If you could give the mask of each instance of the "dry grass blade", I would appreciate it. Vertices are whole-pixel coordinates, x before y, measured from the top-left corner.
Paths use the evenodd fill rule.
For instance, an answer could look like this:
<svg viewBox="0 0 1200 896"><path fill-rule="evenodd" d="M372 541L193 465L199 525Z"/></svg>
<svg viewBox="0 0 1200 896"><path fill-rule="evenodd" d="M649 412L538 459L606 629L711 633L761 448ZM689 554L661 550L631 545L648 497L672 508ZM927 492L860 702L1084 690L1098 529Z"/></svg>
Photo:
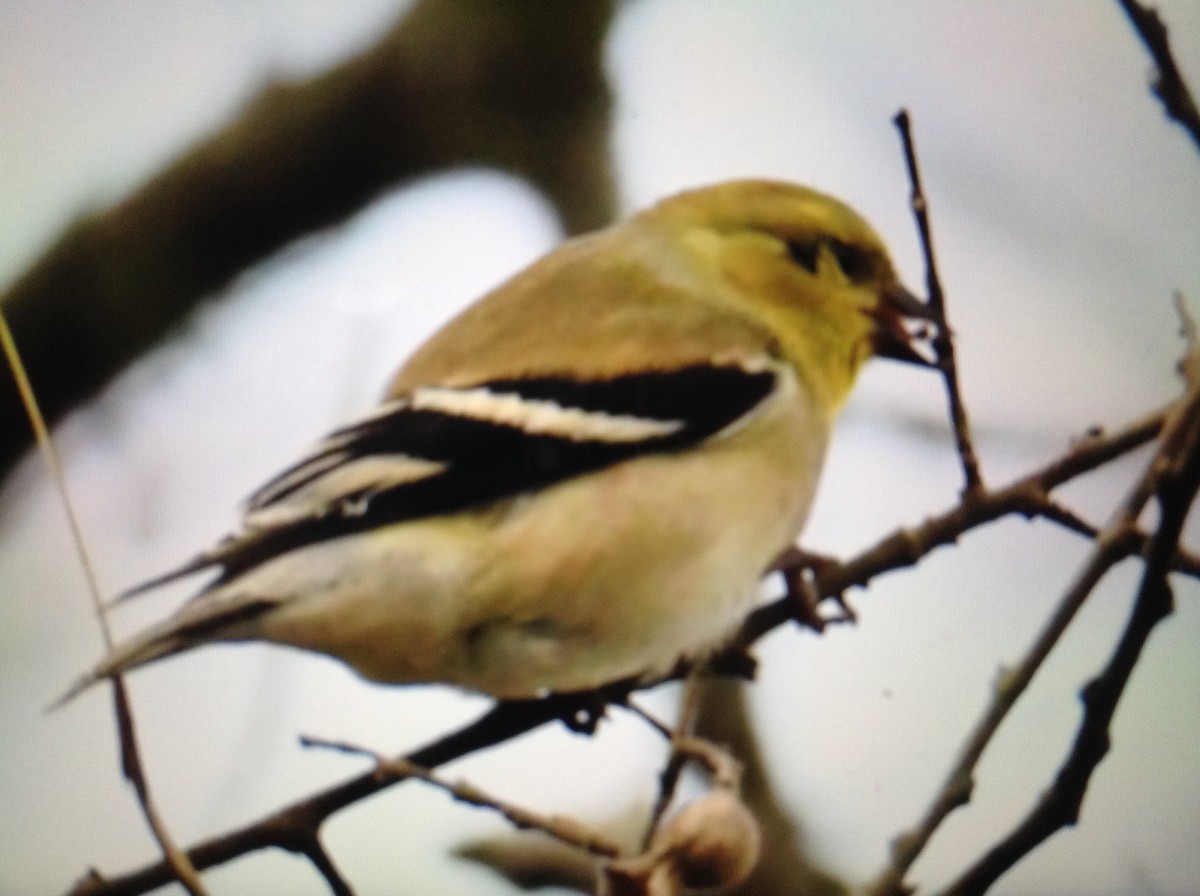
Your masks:
<svg viewBox="0 0 1200 896"><path fill-rule="evenodd" d="M113 642L96 573L79 520L68 490L63 469L5 317L0 310L0 344L16 381L20 396L28 415L39 446L60 497L89 588L94 610L101 629L105 646L111 650ZM176 878L192 896L204 896L205 891L198 874L184 853L175 845L155 807L145 777L138 749L132 713L122 678L113 676L114 706L124 775L134 788L145 818Z"/></svg>

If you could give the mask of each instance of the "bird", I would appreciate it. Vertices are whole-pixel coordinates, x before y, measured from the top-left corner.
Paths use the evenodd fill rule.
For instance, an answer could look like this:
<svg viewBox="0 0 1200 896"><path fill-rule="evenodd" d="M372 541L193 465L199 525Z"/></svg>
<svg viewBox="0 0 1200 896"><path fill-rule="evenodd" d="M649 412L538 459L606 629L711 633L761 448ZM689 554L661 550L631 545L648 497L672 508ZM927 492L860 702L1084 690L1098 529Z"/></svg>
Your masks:
<svg viewBox="0 0 1200 896"><path fill-rule="evenodd" d="M69 688L64 702L105 678L215 642L261 641L331 655L369 681L391 684L445 684L507 701L586 691L618 680L655 680L683 661L702 661L722 647L757 600L761 578L802 533L835 419L867 359L880 356L930 366L914 326L932 320L928 305L904 287L878 234L847 204L811 188L776 180L725 181L672 195L614 226L567 240L452 318L400 366L376 409L336 430L248 497L239 529L184 564L125 592L123 599L202 572L210 576L172 615L118 645Z"/></svg>

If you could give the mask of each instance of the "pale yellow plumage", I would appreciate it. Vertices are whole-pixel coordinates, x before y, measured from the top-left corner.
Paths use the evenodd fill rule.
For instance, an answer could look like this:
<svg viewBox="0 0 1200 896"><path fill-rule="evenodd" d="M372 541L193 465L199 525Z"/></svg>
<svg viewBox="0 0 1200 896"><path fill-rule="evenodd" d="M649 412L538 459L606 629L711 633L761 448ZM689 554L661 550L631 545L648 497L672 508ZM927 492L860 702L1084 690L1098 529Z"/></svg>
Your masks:
<svg viewBox="0 0 1200 896"><path fill-rule="evenodd" d="M109 674L213 640L261 639L331 653L368 678L391 682L445 682L506 698L584 689L623 677L661 675L680 657L714 650L744 615L770 562L797 537L807 514L832 423L860 368L875 349L914 360L899 318L923 312L899 285L878 236L849 208L804 187L743 180L674 196L617 227L566 243L467 309L425 344L396 374L379 413L337 434L251 499L245 529L178 572L218 567L221 576L172 618L116 649L71 692Z"/></svg>

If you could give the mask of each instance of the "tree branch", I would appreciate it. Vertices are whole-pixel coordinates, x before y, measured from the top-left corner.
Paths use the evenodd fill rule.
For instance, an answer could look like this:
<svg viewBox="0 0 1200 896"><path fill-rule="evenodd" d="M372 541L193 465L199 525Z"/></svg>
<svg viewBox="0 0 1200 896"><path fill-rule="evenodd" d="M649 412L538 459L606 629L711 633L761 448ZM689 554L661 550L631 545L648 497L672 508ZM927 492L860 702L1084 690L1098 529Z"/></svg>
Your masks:
<svg viewBox="0 0 1200 896"><path fill-rule="evenodd" d="M27 377L26 369L4 315L0 307L0 347L12 373L20 403L27 415L49 473L61 502L88 587L89 594L106 649L112 650L113 639L94 563L64 475L58 453L48 430L37 399ZM205 896L204 888L196 871L175 844L157 810L142 765L132 710L122 675L112 675L114 708L123 775L133 788L145 819L176 879L191 896Z"/></svg>
<svg viewBox="0 0 1200 896"><path fill-rule="evenodd" d="M893 863L871 890L875 893L904 893L903 875L941 821L969 796L974 767L990 738L1095 585L1115 561L1139 553L1146 563L1133 614L1105 671L1084 691L1085 715L1072 750L1051 791L1022 824L963 875L950 893L978 893L1057 828L1074 822L1091 773L1107 749L1109 721L1152 627L1170 608L1169 571L1198 575L1200 562L1180 547L1178 534L1200 484L1200 414L1195 377L1182 400L1111 435L1095 432L1047 465L998 490L986 487L980 474L956 380L953 347L937 275L921 186L905 120L896 122L905 137L913 189L913 206L922 230L931 303L936 300L943 346L936 349L950 397L952 421L966 483L959 504L913 528L899 530L845 563L827 561L806 567L814 597L840 599L849 587L866 584L881 573L915 564L922 556L977 527L1011 514L1043 518L1096 541L1091 557L1020 666L1004 677L993 701L924 819L896 843ZM320 828L331 815L414 773L499 743L556 719L590 730L608 705L624 703L639 683L622 682L592 693L497 705L471 725L376 770L310 796L242 828L192 847L188 857L201 870L266 847L282 848L307 856L337 894L352 893L319 843ZM1112 523L1099 530L1053 498L1054 489L1135 449L1158 437L1159 453ZM71 890L71 894L144 893L173 879L166 863L160 862L107 881L94 873ZM796 601L785 598L756 610L747 620L736 645L743 651L769 630L796 617ZM1160 522L1150 535L1137 530L1138 511L1152 497L1160 504ZM438 0L425 0L417 9L439 6ZM1121 1L1127 12L1139 4ZM443 120L430 133L450 126ZM673 678L688 671L682 665Z"/></svg>
<svg viewBox="0 0 1200 896"><path fill-rule="evenodd" d="M840 563L826 559L812 568L815 590L821 599L836 599L852 587L861 587L880 574L915 565L919 559L939 547L949 545L971 530L1007 516L1041 517L1056 523L1062 519L1062 509L1050 496L1053 490L1144 445L1157 437L1169 409L1136 420L1109 436L1096 431L1051 462L1001 488L988 488L913 527L896 530L852 559ZM756 609L748 617L734 643L737 648L747 648L769 631L795 617L794 599L786 596ZM1194 574L1200 567L1196 558L1181 551L1172 569ZM1128 543L1129 552L1135 551L1141 542L1135 539Z"/></svg>
<svg viewBox="0 0 1200 896"><path fill-rule="evenodd" d="M571 233L592 229L610 222L614 203L607 135L611 100L603 69L602 47L615 0L492 2L488 0L421 0L375 47L322 75L305 81L270 85L229 126L192 149L118 205L80 219L0 298L48 420L55 422L74 405L92 396L125 366L176 329L201 301L231 282L239 272L305 234L339 223L387 188L431 171L467 165L491 166L524 177L549 197ZM0 479L31 443L14 389L0 377Z"/></svg>
<svg viewBox="0 0 1200 896"><path fill-rule="evenodd" d="M1144 6L1135 0L1118 0L1138 35L1146 46L1159 72L1152 85L1152 91L1160 99L1168 116L1186 129L1200 150L1200 112L1175 61L1168 39L1168 30L1154 9Z"/></svg>
<svg viewBox="0 0 1200 896"><path fill-rule="evenodd" d="M1064 455L1005 488L985 492L911 529L897 531L843 564L829 561L818 566L814 579L820 596L836 596L854 585L864 585L882 573L912 565L939 545L949 544L972 529L1011 514L1037 515L1046 504L1046 492L1121 456L1152 440L1161 430L1167 410L1138 421L1109 435L1096 433L1071 448ZM537 701L498 704L474 723L404 757L409 762L431 769L454 759L503 742L554 720L562 720L588 731L608 704L623 704L632 690L647 683L620 682L595 692L557 696ZM314 834L329 816L393 784L400 779L381 780L372 772L319 792L231 832L197 844L187 852L196 868L203 870L262 849L279 848L306 855ZM113 879L94 875L78 883L69 896L126 896L148 892L172 880L165 864L160 861ZM793 602L786 597L757 609L748 619L735 643L741 653L770 630L793 619ZM1128 554L1142 543L1136 538L1121 544ZM672 678L686 675L687 667L682 665Z"/></svg>
<svg viewBox="0 0 1200 896"><path fill-rule="evenodd" d="M459 802L497 812L519 830L537 830L559 841L595 856L612 858L622 854L621 848L598 832L589 829L568 817L542 815L489 794L466 782L451 782L440 777L430 769L403 758L390 759L352 744L309 737L301 737L302 746L330 749L354 755L366 756L375 762L375 775L385 781L397 781L409 778L415 778L443 791Z"/></svg>
<svg viewBox="0 0 1200 896"><path fill-rule="evenodd" d="M1168 579L1184 525L1200 486L1200 345L1193 341L1190 354L1193 375L1187 393L1172 413L1160 437L1160 447L1144 473L1137 491L1153 494L1159 510L1159 525L1142 552L1144 567L1130 617L1103 671L1081 690L1084 713L1070 751L1053 782L1028 815L945 891L945 896L980 896L1005 872L1057 830L1077 823L1090 777L1111 746L1110 726L1120 699L1154 627L1173 612L1173 593ZM1141 507L1126 506L1110 528L1114 531L1132 529Z"/></svg>
<svg viewBox="0 0 1200 896"><path fill-rule="evenodd" d="M401 777L382 777L371 771L298 801L245 826L194 846L186 852L196 869L204 870L266 848L278 848L311 857L312 844L322 825L333 814L405 779ZM541 700L497 704L475 722L403 757L405 761L430 769L516 737L552 721L561 720L577 730L592 730L605 706L623 703L635 685L624 681L586 694L552 696ZM106 879L94 871L69 891L69 896L131 896L149 892L174 880L167 863L159 861L125 875Z"/></svg>
<svg viewBox="0 0 1200 896"><path fill-rule="evenodd" d="M902 108L892 120L900 133L911 189L910 204L917 226L925 262L928 299L936 327L932 342L936 366L941 373L946 388L949 411L957 450L964 476L963 496L971 496L983 489L983 481L964 402L960 390L953 335L947 319L944 292L935 259L931 224L928 211L928 202L924 193L908 112Z"/></svg>

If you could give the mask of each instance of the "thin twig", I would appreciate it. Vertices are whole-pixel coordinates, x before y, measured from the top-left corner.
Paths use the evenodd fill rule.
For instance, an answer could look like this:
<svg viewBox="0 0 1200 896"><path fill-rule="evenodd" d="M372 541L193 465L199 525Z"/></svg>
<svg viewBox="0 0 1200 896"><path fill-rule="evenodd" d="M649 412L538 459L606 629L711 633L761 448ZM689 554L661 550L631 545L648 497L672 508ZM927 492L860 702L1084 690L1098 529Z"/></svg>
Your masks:
<svg viewBox="0 0 1200 896"><path fill-rule="evenodd" d="M67 486L63 468L5 316L0 308L0 345L14 376L22 404L25 408L41 452L63 506L78 557L82 565L90 596L106 649L112 650L113 641L95 568L79 519ZM114 674L112 678L114 704L123 774L133 787L147 823L175 877L192 896L204 896L205 890L195 869L174 842L159 814L150 793L139 753L132 712L122 678Z"/></svg>
<svg viewBox="0 0 1200 896"><path fill-rule="evenodd" d="M969 801L974 782L974 771L987 746L1054 646L1102 576L1117 562L1130 553L1126 527L1122 527L1101 533L1091 559L1045 625L1027 654L1015 667L1008 669L996 684L994 698L968 737L942 786L916 826L895 838L892 844L890 864L867 891L872 896L900 896L909 892L903 877L950 812Z"/></svg>
<svg viewBox="0 0 1200 896"><path fill-rule="evenodd" d="M676 727L666 732L671 742L671 750L659 778L659 788L655 802L651 809L642 840L642 851L648 850L663 819L675 795L688 755L681 747L682 742L692 735L700 707L699 700L699 677L702 671L698 666L689 672L685 681Z"/></svg>
<svg viewBox="0 0 1200 896"><path fill-rule="evenodd" d="M278 848L308 856L309 845L323 823L335 813L393 785L402 779L381 778L372 771L308 796L244 826L191 847L187 853L194 866L203 870L260 850ZM556 720L574 727L581 712L594 716L599 704L623 705L634 686L634 682L619 682L593 692L573 695L557 695L540 700L499 703L471 724L403 757L417 766L433 768L477 751L502 743ZM171 871L164 862L157 862L132 872L112 878L90 875L69 891L70 896L133 896L151 891L172 881Z"/></svg>
<svg viewBox="0 0 1200 896"><path fill-rule="evenodd" d="M319 747L369 757L375 762L375 773L381 780L394 782L410 778L416 778L444 791L460 802L497 812L519 829L540 831L564 843L600 857L615 858L621 854L621 848L606 838L568 817L542 815L499 799L468 783L447 781L428 768L404 758L389 758L352 744L315 738L301 737L302 746Z"/></svg>
<svg viewBox="0 0 1200 896"><path fill-rule="evenodd" d="M354 890L341 874L317 835L315 833L309 840L307 846L301 850L328 885L333 896L354 896Z"/></svg>
<svg viewBox="0 0 1200 896"><path fill-rule="evenodd" d="M916 221L925 262L928 299L936 327L932 342L936 363L945 384L956 446L964 476L963 497L968 498L983 490L983 481L965 406L960 390L953 336L946 314L944 294L935 259L931 226L928 211L928 202L923 189L907 110L901 109L892 120L900 132L911 188L910 204Z"/></svg>
<svg viewBox="0 0 1200 896"><path fill-rule="evenodd" d="M665 739L669 741L673 735L673 730L669 725L658 718L636 702L630 700L626 705L626 709L645 723Z"/></svg>
<svg viewBox="0 0 1200 896"><path fill-rule="evenodd" d="M1051 462L1002 489L987 492L967 505L958 505L914 529L897 531L845 563L824 562L815 571L815 583L821 596L837 595L855 585L864 585L877 575L914 564L921 556L979 526L1008 515L1036 513L1041 495L1144 445L1160 433L1166 410L1153 413L1111 434L1094 433ZM197 844L187 852L195 866L203 870L261 849L276 847L298 851L299 834L314 831L331 815L391 785L369 773L314 794L222 836ZM411 761L430 768L505 741L548 723L607 702L624 704L636 684L627 681L585 697L567 695L538 702L499 704L477 721L406 757ZM133 896L166 884L172 875L162 862L111 879L90 878L71 891L73 896ZM775 627L790 621L794 603L786 597L756 610L747 620L735 642L744 649Z"/></svg>
<svg viewBox="0 0 1200 896"><path fill-rule="evenodd" d="M106 649L112 650L113 638L93 561L82 531L82 527L67 485L61 462L42 413L6 318L0 308L0 344L15 379L21 401L26 411L37 443L61 501L76 551L84 572L94 613L98 622Z"/></svg>
<svg viewBox="0 0 1200 896"><path fill-rule="evenodd" d="M1168 578L1184 525L1200 486L1200 375L1200 346L1194 342L1194 322L1190 362L1180 366L1193 370L1188 392L1171 416L1160 438L1160 448L1144 473L1141 482L1153 495L1159 508L1159 525L1143 551L1144 570L1128 621L1103 671L1081 690L1084 713L1071 748L1051 786L1012 831L993 846L945 891L945 896L980 896L1005 872L1057 830L1077 823L1091 776L1110 748L1110 727L1116 708L1153 629L1173 611L1173 596ZM1135 507L1126 507L1114 525L1130 527L1136 519Z"/></svg>
<svg viewBox="0 0 1200 896"><path fill-rule="evenodd" d="M1038 515L1057 524L1063 528L1090 539L1096 538L1099 533L1099 529L1068 508L1062 506L1049 499L1043 509L1039 511ZM1190 577L1200 579L1200 558L1179 545L1170 561L1170 570ZM1140 555L1145 553L1153 536L1138 529L1137 536L1137 546L1132 552Z"/></svg>
<svg viewBox="0 0 1200 896"><path fill-rule="evenodd" d="M1178 533L1195 490L1188 494L1173 536L1165 548L1161 545L1163 529L1170 523L1164 509L1158 531L1147 541L1137 529L1137 521L1148 500L1157 494L1162 505L1162 469L1178 463L1182 430L1188 434L1190 450L1200 453L1195 444L1200 437L1200 387L1190 382L1188 391L1168 410L1158 436L1159 448L1106 527L1097 534L1092 554L1021 661L1005 672L996 685L994 697L970 735L935 798L916 826L893 840L891 862L867 891L874 896L896 896L909 892L903 878L946 816L969 800L976 767L993 736L1098 583L1117 562L1139 550L1159 558L1157 574L1164 583L1178 553ZM1063 824L1075 820L1070 814L1057 816L1058 823L1049 829L1048 809L996 847L949 890L957 896L983 892L997 876ZM1076 745L1076 752L1088 752L1088 760L1069 760L1064 769L1071 772L1075 813L1091 772L1107 748L1107 721L1124 685L1124 677L1112 696L1107 715L1100 711L1088 713ZM1142 623L1134 637L1127 631L1121 642L1136 640L1137 647L1118 648L1126 678L1153 623ZM1062 793L1052 790L1046 800L1057 799L1060 807L1066 800ZM1097 750L1098 738L1105 740L1104 748ZM1153 572L1148 563L1146 574Z"/></svg>
<svg viewBox="0 0 1200 896"><path fill-rule="evenodd" d="M1153 59L1159 72L1152 85L1152 91L1161 101L1168 116L1183 126L1200 149L1200 112L1176 64L1169 42L1167 29L1154 9L1146 7L1134 0L1118 0Z"/></svg>
<svg viewBox="0 0 1200 896"><path fill-rule="evenodd" d="M1046 518L1057 522L1057 504L1050 499L1051 491L1146 444L1157 436L1169 410L1161 410L1138 420L1111 434L1095 433L1074 445L1060 457L999 489L986 489L969 501L961 501L915 527L895 531L856 556L842 563L826 561L814 568L814 585L822 599L837 597L852 587L863 586L880 574L909 567L936 548L955 543L959 537L980 526L1010 515L1039 516L1046 510ZM795 600L786 596L756 609L747 617L733 646L744 650L768 632L793 618ZM1131 551L1136 549L1140 541L1131 542ZM1188 565L1195 558L1184 557Z"/></svg>
<svg viewBox="0 0 1200 896"><path fill-rule="evenodd" d="M685 736L677 739L675 747L680 754L701 764L708 772L714 787L737 792L740 788L742 777L742 765L728 750L707 738L695 736Z"/></svg>
<svg viewBox="0 0 1200 896"><path fill-rule="evenodd" d="M837 595L856 585L864 585L878 575L915 564L921 556L979 526L1011 514L1037 515L1051 490L1131 452L1157 437L1168 411L1162 409L1111 433L1095 432L1052 461L1006 487L984 493L967 504L961 503L915 528L897 531L843 564L828 559L814 567L815 587L822 596ZM258 850L275 847L303 852L296 844L333 814L391 785L367 774L314 794L222 836L197 844L187 852L195 866L203 870ZM505 741L554 720L595 709L606 701L623 705L636 684L625 681L592 695L569 695L530 703L499 704L477 721L406 757L411 761L430 768ZM170 881L170 872L161 862L113 879L90 878L72 891L73 896L91 896L144 893ZM745 623L735 643L744 650L769 631L793 618L794 601L784 598L757 609ZM687 673L682 666L677 677Z"/></svg>
<svg viewBox="0 0 1200 896"><path fill-rule="evenodd" d="M191 896L205 896L206 892L196 869L171 836L151 794L141 759L132 709L123 677L115 675L111 678L113 689L114 712L117 722L122 772L133 788L146 821L176 879Z"/></svg>
<svg viewBox="0 0 1200 896"><path fill-rule="evenodd" d="M674 797L686 763L686 756L673 747L669 753L658 780L658 791L642 836L641 845L643 851L648 850Z"/></svg>

